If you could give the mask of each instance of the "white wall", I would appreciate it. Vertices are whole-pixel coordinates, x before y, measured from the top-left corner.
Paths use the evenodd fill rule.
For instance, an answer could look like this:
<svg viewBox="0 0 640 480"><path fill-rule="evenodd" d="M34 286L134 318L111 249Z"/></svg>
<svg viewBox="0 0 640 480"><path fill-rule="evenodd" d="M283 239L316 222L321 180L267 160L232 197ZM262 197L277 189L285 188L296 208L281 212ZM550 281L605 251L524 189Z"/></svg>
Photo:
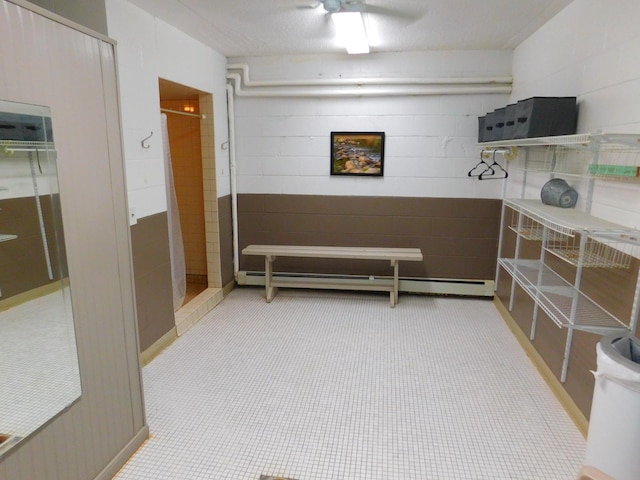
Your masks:
<svg viewBox="0 0 640 480"><path fill-rule="evenodd" d="M144 414L133 289L133 274L125 196L124 168L120 146L120 128L117 104L114 50L111 44L29 11L32 6L26 2L21 6L3 0L0 4L0 59L17 68L3 68L0 74L0 99L50 107L57 156L61 208L72 298L82 390L81 398L0 461L0 479L29 480L53 479L82 480L97 478L111 478L148 435Z"/></svg>
<svg viewBox="0 0 640 480"><path fill-rule="evenodd" d="M226 58L215 51L125 0L107 0L107 15L109 35L117 41L117 46L124 148L126 162L129 204L135 211L138 218L166 211L165 185L160 123L160 111L158 79L162 78L212 94L214 98L214 109L217 181L217 193L219 197L230 194L228 151L219 146L228 139L226 90ZM152 130L155 134L148 142L150 149L143 149L140 143Z"/></svg>
<svg viewBox="0 0 640 480"><path fill-rule="evenodd" d="M502 192L502 182L471 180L466 172L478 162L477 137L477 116L507 103L508 94L475 94L471 95L391 96L383 97L261 98L235 97L235 111L238 179L238 193L444 197L499 198ZM362 56L332 55L244 58L230 59L229 63L249 63L252 80L319 79L373 77L401 77L508 76L511 72L511 51L487 51L449 52L444 51L368 55ZM386 135L384 178L330 177L330 131L384 131Z"/></svg>
<svg viewBox="0 0 640 480"><path fill-rule="evenodd" d="M640 31L640 3L636 0L575 0L571 4L515 49L513 62L514 88L511 101L536 96L577 96L579 108L578 133L598 132L640 133ZM596 183L592 210L593 214L631 227L640 228L640 186L633 184L600 181ZM508 192L512 196L519 196L520 186L517 182L510 182ZM530 192L538 193L547 177L531 184Z"/></svg>

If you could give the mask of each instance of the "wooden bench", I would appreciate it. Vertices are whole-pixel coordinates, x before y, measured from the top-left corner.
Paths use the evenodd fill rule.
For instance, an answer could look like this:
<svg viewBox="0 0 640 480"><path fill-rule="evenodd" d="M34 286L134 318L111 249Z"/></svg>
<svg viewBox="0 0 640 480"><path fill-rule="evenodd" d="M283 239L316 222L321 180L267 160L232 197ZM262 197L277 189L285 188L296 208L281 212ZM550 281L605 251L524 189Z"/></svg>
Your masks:
<svg viewBox="0 0 640 480"><path fill-rule="evenodd" d="M241 251L243 255L258 255L265 256L265 283L266 301L270 303L275 296L278 288L321 288L355 290L390 291L390 303L393 308L398 301L399 273L399 261L423 261L423 256L419 248L382 248L360 247L310 246L264 245L249 245ZM292 257L333 258L368 260L388 260L393 270L393 278L386 282L376 282L364 280L355 281L352 279L346 280L333 279L329 281L310 281L299 278L273 279L273 263L276 257Z"/></svg>

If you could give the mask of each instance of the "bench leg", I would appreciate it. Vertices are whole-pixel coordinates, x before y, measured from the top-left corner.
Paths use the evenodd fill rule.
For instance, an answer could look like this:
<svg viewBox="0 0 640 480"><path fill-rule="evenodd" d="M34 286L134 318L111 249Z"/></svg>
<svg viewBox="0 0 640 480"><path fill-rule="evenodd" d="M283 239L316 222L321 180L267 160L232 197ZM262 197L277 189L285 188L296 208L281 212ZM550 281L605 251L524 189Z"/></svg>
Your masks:
<svg viewBox="0 0 640 480"><path fill-rule="evenodd" d="M390 265L394 268L393 283L393 289L390 293L390 299L391 307L395 307L398 302L399 278L399 262L396 260L392 260Z"/></svg>
<svg viewBox="0 0 640 480"><path fill-rule="evenodd" d="M265 292L266 302L269 303L273 300L277 292L277 287L273 287L272 285L273 260L274 261L276 257L267 255L265 258Z"/></svg>

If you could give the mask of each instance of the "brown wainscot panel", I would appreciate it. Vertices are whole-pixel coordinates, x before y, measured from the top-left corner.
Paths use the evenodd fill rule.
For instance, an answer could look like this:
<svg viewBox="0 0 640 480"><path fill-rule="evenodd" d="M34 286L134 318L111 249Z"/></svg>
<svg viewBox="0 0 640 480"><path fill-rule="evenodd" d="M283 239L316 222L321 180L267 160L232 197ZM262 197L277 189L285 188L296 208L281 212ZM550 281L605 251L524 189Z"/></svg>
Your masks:
<svg viewBox="0 0 640 480"><path fill-rule="evenodd" d="M17 239L0 242L0 286L3 300L13 296L59 280L68 276L65 253L64 240L58 195L49 196L43 195L40 199L48 250L53 279L49 275L35 197L7 199L0 201L0 233L16 235Z"/></svg>
<svg viewBox="0 0 640 480"><path fill-rule="evenodd" d="M221 278L223 287L227 285L234 280L233 261L233 236L232 227L233 229L232 215L231 196L227 195L218 199L219 230L220 248Z"/></svg>
<svg viewBox="0 0 640 480"><path fill-rule="evenodd" d="M493 199L370 197L294 195L240 194L238 198L239 238L240 249L250 244L313 245L407 247L420 248L424 256L424 262L403 262L400 268L400 276L492 280L495 272L501 202ZM383 262L351 262L335 259L315 260L290 258L277 260L274 268L278 271L289 271L315 273L361 274L389 275L390 267ZM240 270L264 271L263 258L240 256Z"/></svg>
<svg viewBox="0 0 640 480"><path fill-rule="evenodd" d="M141 351L145 350L173 328L175 323L168 231L167 216L166 212L161 213L138 219L137 224L131 227L132 248L136 297L136 302L140 347Z"/></svg>

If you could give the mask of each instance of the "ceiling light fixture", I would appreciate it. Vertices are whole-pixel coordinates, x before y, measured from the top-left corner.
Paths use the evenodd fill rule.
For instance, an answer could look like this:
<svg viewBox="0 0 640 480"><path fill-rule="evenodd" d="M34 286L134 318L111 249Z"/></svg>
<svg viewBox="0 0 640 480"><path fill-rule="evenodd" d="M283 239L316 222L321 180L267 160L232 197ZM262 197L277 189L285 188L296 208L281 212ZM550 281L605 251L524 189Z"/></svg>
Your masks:
<svg viewBox="0 0 640 480"><path fill-rule="evenodd" d="M369 53L369 46L362 16L360 12L337 12L331 14L331 18L337 30L338 36L343 45L349 54L364 54Z"/></svg>

